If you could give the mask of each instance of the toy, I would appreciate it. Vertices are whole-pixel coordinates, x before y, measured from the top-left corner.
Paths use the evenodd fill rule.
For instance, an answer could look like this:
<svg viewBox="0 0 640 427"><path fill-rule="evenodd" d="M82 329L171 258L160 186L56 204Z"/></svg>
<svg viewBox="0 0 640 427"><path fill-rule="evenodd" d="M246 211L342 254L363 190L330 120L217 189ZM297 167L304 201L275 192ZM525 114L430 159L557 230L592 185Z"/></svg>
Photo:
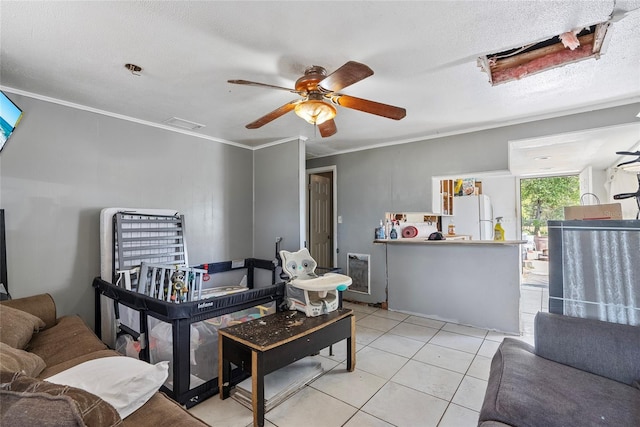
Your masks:
<svg viewBox="0 0 640 427"><path fill-rule="evenodd" d="M173 272L171 276L171 301L176 302L184 302L187 298L188 288L184 281L185 277L185 273L176 267L176 271Z"/></svg>

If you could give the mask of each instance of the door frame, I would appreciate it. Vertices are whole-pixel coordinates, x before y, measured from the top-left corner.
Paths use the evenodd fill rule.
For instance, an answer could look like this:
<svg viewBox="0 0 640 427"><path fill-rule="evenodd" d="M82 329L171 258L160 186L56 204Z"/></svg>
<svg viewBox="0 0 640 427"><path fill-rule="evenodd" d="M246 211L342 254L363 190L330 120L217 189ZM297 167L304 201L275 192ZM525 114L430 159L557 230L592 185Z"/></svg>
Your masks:
<svg viewBox="0 0 640 427"><path fill-rule="evenodd" d="M332 214L333 218L333 234L332 238L333 266L338 267L337 236L338 221L337 206L337 166L335 165L315 168L306 170L305 190L305 205L306 209L305 222L305 247L308 247L309 241L309 222L308 224L310 210L309 205L310 201L308 196L309 194L309 179L310 175L315 174L330 172L332 173L332 200L333 210Z"/></svg>
<svg viewBox="0 0 640 427"><path fill-rule="evenodd" d="M516 219L520 240L522 237L522 221L521 188L521 181L528 179L545 178L571 176L578 176L580 183L580 194L590 193L594 190L591 186L591 182L585 182L583 179L583 170L577 173L572 172L545 174L536 174L523 176L519 175L515 175L516 181Z"/></svg>

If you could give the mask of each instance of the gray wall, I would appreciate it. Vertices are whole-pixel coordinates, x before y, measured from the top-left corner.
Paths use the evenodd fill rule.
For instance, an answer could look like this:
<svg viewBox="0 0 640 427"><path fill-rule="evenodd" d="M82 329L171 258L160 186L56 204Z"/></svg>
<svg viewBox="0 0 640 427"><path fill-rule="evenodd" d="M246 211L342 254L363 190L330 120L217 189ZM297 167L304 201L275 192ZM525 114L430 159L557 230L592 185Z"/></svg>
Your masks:
<svg viewBox="0 0 640 427"><path fill-rule="evenodd" d="M274 259L276 238L283 237L280 248L289 251L297 251L300 247L301 212L300 208L301 174L304 174L304 146L302 142L295 140L255 151L254 162L255 187L254 198L254 256L263 259Z"/></svg>
<svg viewBox="0 0 640 427"><path fill-rule="evenodd" d="M386 300L385 245L373 245L374 229L387 211L412 212L431 211L431 176L461 174L508 169L508 142L512 140L542 136L634 122L640 108L639 103L617 107L459 135L308 160L307 169L333 165L337 166L338 215L342 216L343 221L338 227L339 266L346 272L346 253L351 252L371 254L371 296L347 292L347 298L368 302L381 302Z"/></svg>
<svg viewBox="0 0 640 427"><path fill-rule="evenodd" d="M6 210L7 234L8 284L13 298L45 292L51 293L57 303L59 315L78 313L92 326L94 319L92 279L100 274L99 233L99 212L104 207L169 208L185 213L190 264L242 258L253 256L253 151L16 95L10 94L11 99L24 110L24 118L0 155L0 206Z"/></svg>
<svg viewBox="0 0 640 427"><path fill-rule="evenodd" d="M283 249L296 250L300 245L300 158L305 148L295 141L252 152L248 150L12 94L11 98L26 112L24 118L0 155L0 206L6 210L9 287L14 298L49 291L56 301L60 315L76 313L93 325L93 291L90 285L93 278L99 275L99 212L103 207L172 208L185 214L191 264L255 256L270 259L274 256L275 237L284 237ZM640 109L640 104L625 106L544 121L307 161L307 168L336 164L338 169L338 212L344 219L338 227L339 266L346 270L346 253L371 253L372 295L362 300L380 302L386 299L385 247L372 245L373 230L386 211L431 211L431 176L507 169L507 142L511 140L632 122Z"/></svg>

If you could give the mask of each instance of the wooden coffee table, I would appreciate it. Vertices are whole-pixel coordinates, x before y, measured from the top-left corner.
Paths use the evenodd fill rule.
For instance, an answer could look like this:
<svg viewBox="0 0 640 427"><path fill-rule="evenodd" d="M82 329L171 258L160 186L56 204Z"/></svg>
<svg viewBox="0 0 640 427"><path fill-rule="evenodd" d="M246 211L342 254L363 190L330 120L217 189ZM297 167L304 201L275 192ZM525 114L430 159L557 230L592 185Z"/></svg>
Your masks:
<svg viewBox="0 0 640 427"><path fill-rule="evenodd" d="M353 371L355 367L355 317L351 309L339 309L330 313L315 317L306 317L304 313L297 311L280 312L219 330L219 372L218 379L221 400L228 398L230 393L231 363L233 363L252 376L252 399L254 426L264 426L265 407L264 402L264 376L305 357L316 353L325 348L346 338L347 342L347 371Z"/></svg>

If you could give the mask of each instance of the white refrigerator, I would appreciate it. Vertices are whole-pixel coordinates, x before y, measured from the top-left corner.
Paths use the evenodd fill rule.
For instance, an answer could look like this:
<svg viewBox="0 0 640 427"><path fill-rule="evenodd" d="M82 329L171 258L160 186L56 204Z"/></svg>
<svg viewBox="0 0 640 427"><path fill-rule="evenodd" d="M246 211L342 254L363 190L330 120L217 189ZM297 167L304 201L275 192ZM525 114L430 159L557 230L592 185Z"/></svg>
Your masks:
<svg viewBox="0 0 640 427"><path fill-rule="evenodd" d="M493 240L493 211L490 199L487 195L478 195L476 196L466 196L454 197L453 203L454 211L452 220L455 226L455 233L461 235L468 235L472 236L472 240Z"/></svg>

